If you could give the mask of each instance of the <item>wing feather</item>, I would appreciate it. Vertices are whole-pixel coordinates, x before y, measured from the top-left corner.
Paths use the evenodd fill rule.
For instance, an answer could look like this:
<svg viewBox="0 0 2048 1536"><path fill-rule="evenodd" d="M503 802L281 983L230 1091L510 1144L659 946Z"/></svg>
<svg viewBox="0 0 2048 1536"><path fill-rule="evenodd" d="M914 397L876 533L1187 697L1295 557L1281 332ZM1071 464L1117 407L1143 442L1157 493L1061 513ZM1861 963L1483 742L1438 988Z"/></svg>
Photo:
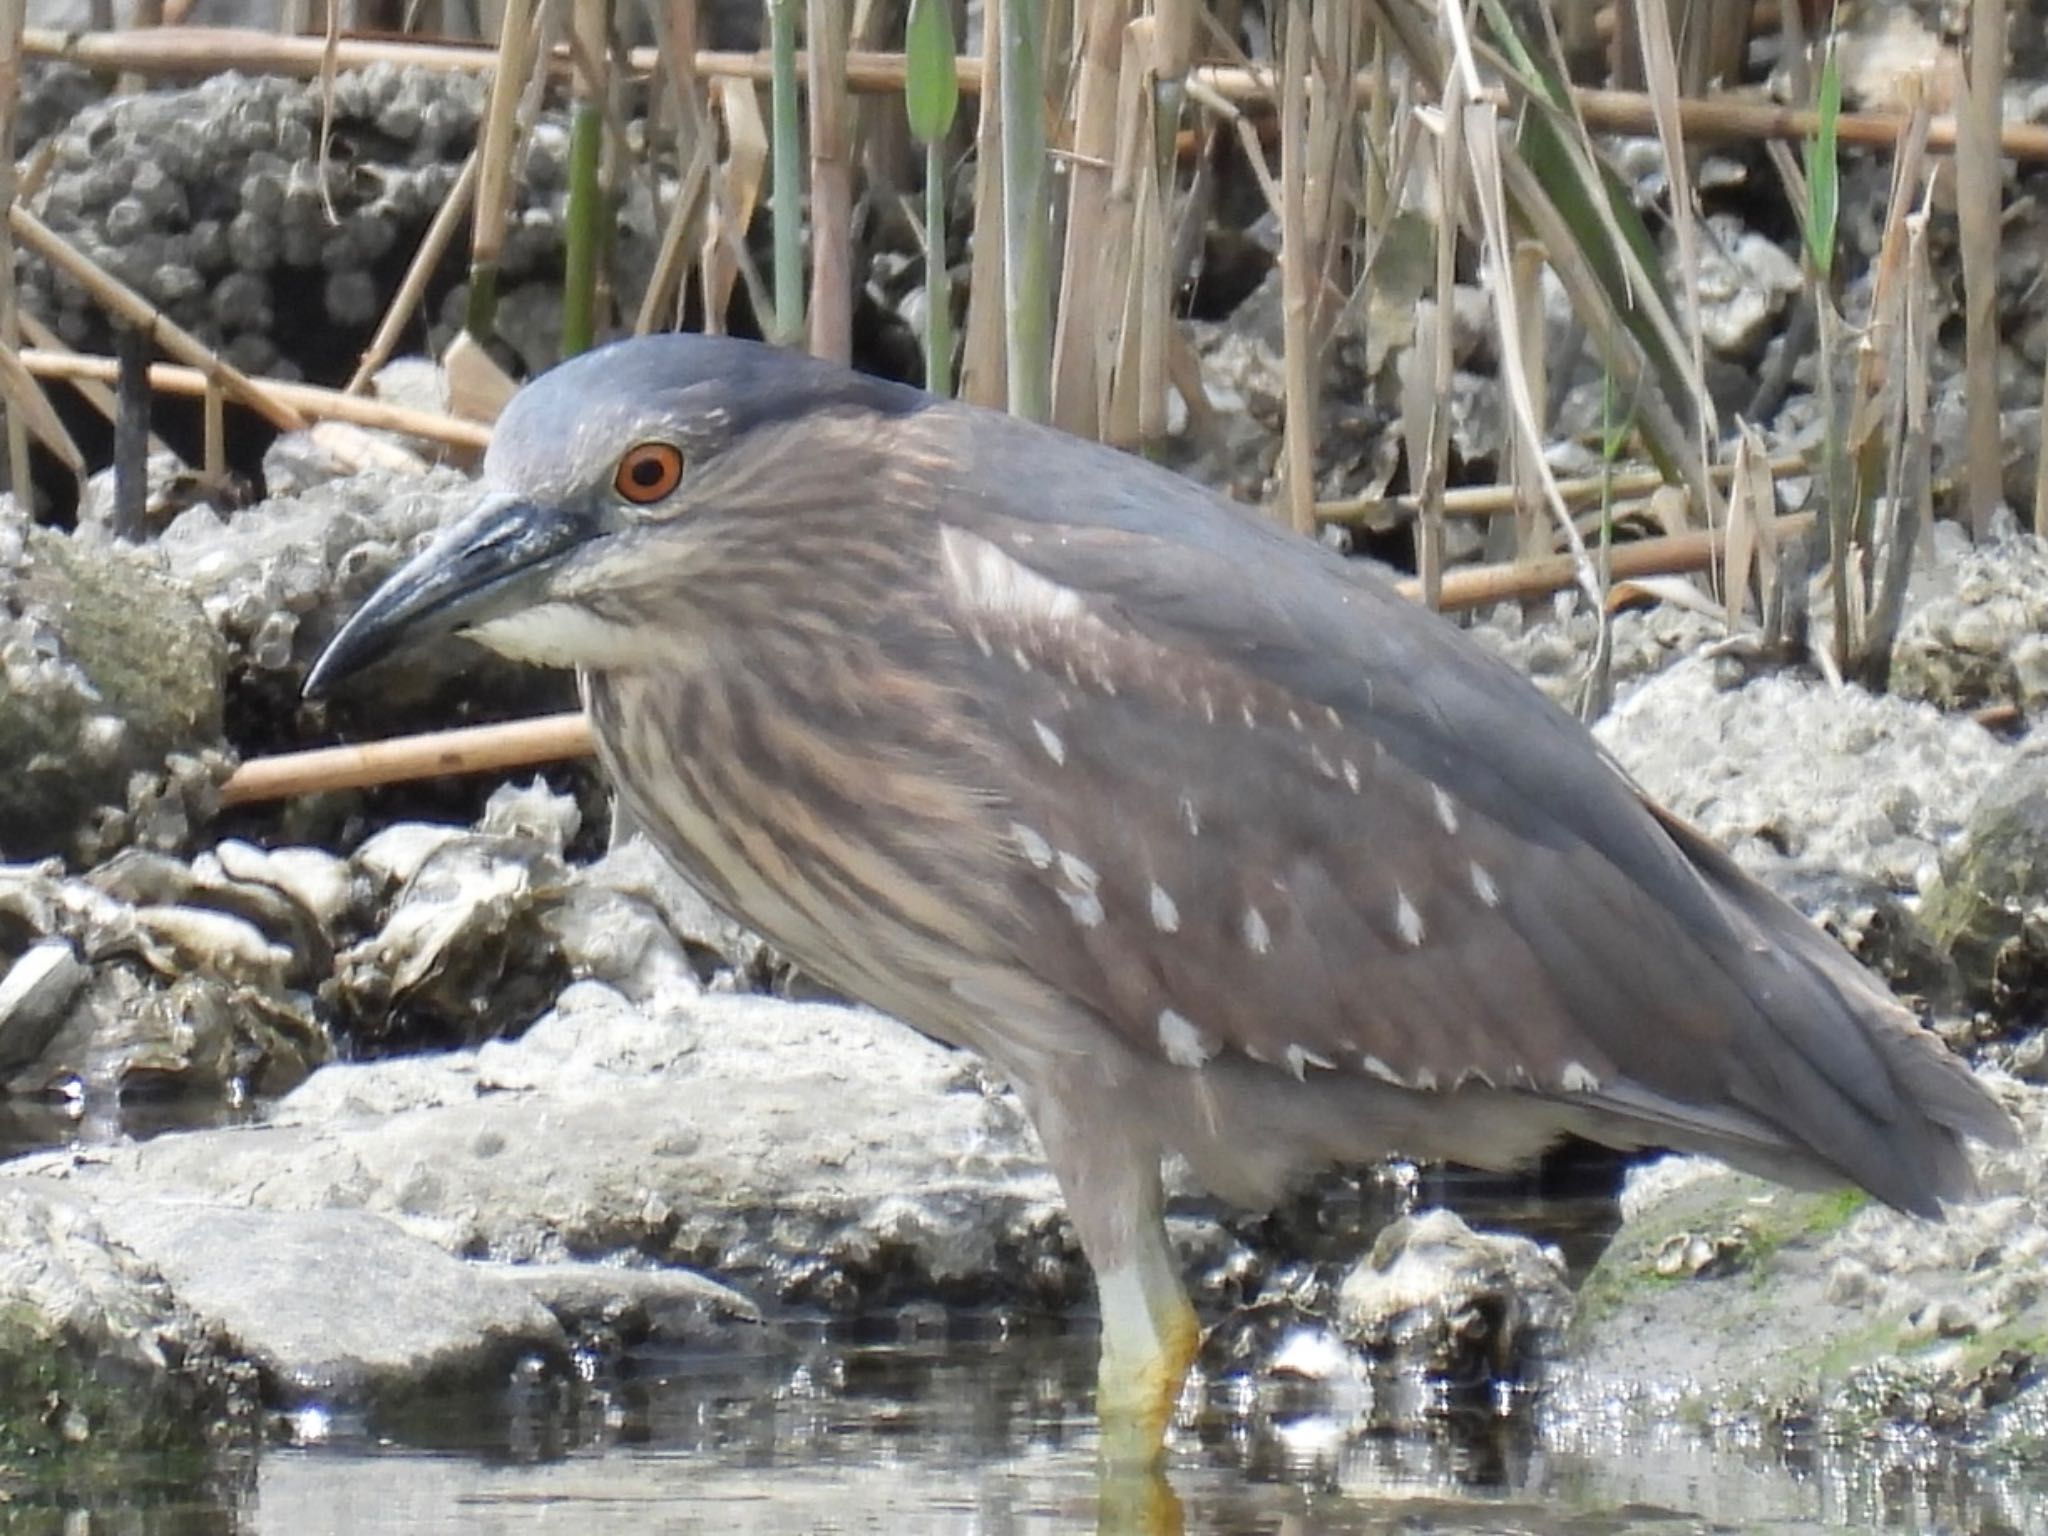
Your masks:
<svg viewBox="0 0 2048 1536"><path fill-rule="evenodd" d="M998 772L1018 821L1097 875L1085 924L1052 866L1015 862L1011 900L1026 919L1016 958L1036 975L1096 1008L1139 1051L1167 1052L1159 1021L1171 1013L1183 1063L1188 1040L1302 1070L1311 1062L1443 1090L1474 1079L1582 1101L1591 1109L1695 1134L1693 1144L1782 1141L1909 1205L1955 1185L1953 1148L1904 1094L1891 1035L1905 1036L1900 1010L1844 956L1817 963L1806 952L1832 943L1762 889L1671 830L1577 723L1446 625L1312 545L1253 522L1192 486L1168 498L1151 469L1106 455L1084 525L1013 492L947 535L951 568L977 574L947 587L960 626L990 644L963 648L988 741L1024 760ZM1912 1173L1886 1172L1888 1134L1905 1123L1922 1129ZM1033 740L1055 732L1062 760L1049 765ZM1169 931L1152 918L1163 890L1176 919Z"/></svg>

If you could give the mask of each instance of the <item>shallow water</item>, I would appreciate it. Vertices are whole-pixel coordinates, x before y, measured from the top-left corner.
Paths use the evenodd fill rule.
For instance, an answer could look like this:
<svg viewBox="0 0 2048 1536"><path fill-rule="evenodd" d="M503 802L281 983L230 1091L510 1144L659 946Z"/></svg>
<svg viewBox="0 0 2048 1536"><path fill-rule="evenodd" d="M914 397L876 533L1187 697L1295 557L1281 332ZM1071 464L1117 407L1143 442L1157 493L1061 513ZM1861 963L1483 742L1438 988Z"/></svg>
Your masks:
<svg viewBox="0 0 2048 1536"><path fill-rule="evenodd" d="M854 1344L772 1335L758 1352L719 1358L636 1355L589 1383L527 1382L487 1399L459 1399L398 1424L344 1423L311 1412L277 1424L272 1444L182 1472L136 1463L92 1494L64 1483L18 1486L0 1513L0 1531L149 1533L508 1532L906 1533L973 1532L985 1536L1133 1529L1295 1536L1310 1533L1463 1532L1518 1536L1645 1536L1726 1530L1792 1533L1828 1529L2048 1534L2048 1465L1987 1473L1939 1446L1712 1444L1690 1429L1627 1436L1567 1422L1539 1432L1506 1423L1447 1425L1432 1435L1349 1434L1333 1414L1286 1419L1211 1409L1178 1429L1166 1476L1172 1490L1097 1487L1088 1401L1094 1342L1084 1329L999 1340Z"/></svg>

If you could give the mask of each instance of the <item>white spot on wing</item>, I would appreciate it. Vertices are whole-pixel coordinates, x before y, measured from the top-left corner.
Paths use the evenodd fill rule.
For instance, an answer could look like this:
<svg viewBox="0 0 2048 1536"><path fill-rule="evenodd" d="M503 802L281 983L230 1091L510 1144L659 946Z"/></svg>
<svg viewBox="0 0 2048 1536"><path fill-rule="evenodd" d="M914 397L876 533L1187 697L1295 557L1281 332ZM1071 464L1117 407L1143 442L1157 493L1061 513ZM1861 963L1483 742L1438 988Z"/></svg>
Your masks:
<svg viewBox="0 0 2048 1536"><path fill-rule="evenodd" d="M1441 785L1433 785L1432 790L1437 816L1447 834L1456 834L1459 824L1456 806L1450 794Z"/></svg>
<svg viewBox="0 0 2048 1536"><path fill-rule="evenodd" d="M1311 1065L1326 1070L1331 1070L1335 1067L1332 1061L1299 1045L1289 1045L1285 1052L1285 1062L1288 1069L1299 1080L1305 1080L1306 1068Z"/></svg>
<svg viewBox="0 0 2048 1536"><path fill-rule="evenodd" d="M1361 793L1361 776L1358 768L1353 760L1346 758L1342 765L1343 776L1348 788L1355 794Z"/></svg>
<svg viewBox="0 0 2048 1536"><path fill-rule="evenodd" d="M1596 1075L1582 1063L1575 1061L1567 1061L1562 1069L1559 1078L1559 1086L1566 1093L1593 1093L1599 1090L1600 1082Z"/></svg>
<svg viewBox="0 0 2048 1536"><path fill-rule="evenodd" d="M1241 931L1244 943L1256 954L1264 955L1269 952L1271 945L1271 931L1262 913L1255 906L1247 906L1242 918Z"/></svg>
<svg viewBox="0 0 2048 1536"><path fill-rule="evenodd" d="M1080 594L1035 572L996 545L954 526L940 530L941 566L956 602L974 614L1031 624L1074 620L1086 615Z"/></svg>
<svg viewBox="0 0 2048 1536"><path fill-rule="evenodd" d="M1094 928L1102 923L1105 913L1099 894L1099 874L1093 867L1072 853L1062 850L1056 855L1061 874L1075 889L1063 890L1059 892L1075 921L1084 928Z"/></svg>
<svg viewBox="0 0 2048 1536"><path fill-rule="evenodd" d="M1197 808L1191 795L1183 794L1178 801L1183 822L1189 836L1194 837L1199 835L1201 823Z"/></svg>
<svg viewBox="0 0 2048 1536"><path fill-rule="evenodd" d="M1178 908L1171 895L1156 882L1151 885L1149 895L1150 913L1154 926L1162 933L1173 933L1178 931L1180 923Z"/></svg>
<svg viewBox="0 0 2048 1536"><path fill-rule="evenodd" d="M1292 729L1297 732L1302 732L1305 728L1302 718L1296 710L1290 708L1287 712L1287 718Z"/></svg>
<svg viewBox="0 0 2048 1536"><path fill-rule="evenodd" d="M1039 869L1049 868L1053 860L1053 851L1048 841L1037 831L1019 822L1013 822L1010 827L1011 835L1029 862Z"/></svg>
<svg viewBox="0 0 2048 1536"><path fill-rule="evenodd" d="M1498 907L1501 900L1501 894L1494 880L1488 871L1475 860L1470 866L1470 873L1473 890L1482 903L1489 907Z"/></svg>
<svg viewBox="0 0 2048 1536"><path fill-rule="evenodd" d="M1213 1055L1213 1048L1194 1023L1175 1010L1168 1007L1159 1014L1157 1023L1160 1045L1168 1060L1175 1065L1190 1069L1202 1067Z"/></svg>
<svg viewBox="0 0 2048 1536"><path fill-rule="evenodd" d="M1063 740L1055 730L1044 722L1034 718L1032 724L1041 746L1051 760L1057 765L1063 765L1066 757L1066 750Z"/></svg>
<svg viewBox="0 0 2048 1536"><path fill-rule="evenodd" d="M1014 663L1020 671L1027 672L1033 671L1030 659L1021 647L1013 646L1011 652Z"/></svg>
<svg viewBox="0 0 2048 1536"><path fill-rule="evenodd" d="M1406 1081L1386 1063L1375 1055L1368 1054L1361 1056L1361 1065L1369 1075L1397 1087L1407 1087Z"/></svg>
<svg viewBox="0 0 2048 1536"><path fill-rule="evenodd" d="M1248 728L1256 728L1257 718L1251 703L1248 699L1241 704L1240 711L1244 725Z"/></svg>
<svg viewBox="0 0 2048 1536"><path fill-rule="evenodd" d="M1395 915L1396 929L1401 939L1411 947L1419 947L1424 937L1424 927L1421 914L1404 890L1397 887Z"/></svg>

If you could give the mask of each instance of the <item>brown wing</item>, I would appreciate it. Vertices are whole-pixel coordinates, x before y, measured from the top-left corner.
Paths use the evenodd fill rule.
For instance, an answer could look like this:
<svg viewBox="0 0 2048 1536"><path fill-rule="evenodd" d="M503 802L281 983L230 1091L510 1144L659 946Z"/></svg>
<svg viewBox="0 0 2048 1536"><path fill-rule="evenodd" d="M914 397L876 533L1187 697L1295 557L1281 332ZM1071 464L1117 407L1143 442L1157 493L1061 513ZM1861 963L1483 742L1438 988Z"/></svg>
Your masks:
<svg viewBox="0 0 2048 1536"><path fill-rule="evenodd" d="M1579 726L1450 628L1297 542L1207 529L1203 540L1162 540L1132 529L990 522L945 534L945 566L985 731L1006 749L1014 899L1030 918L1016 957L1035 974L1090 1004L1136 1046L1190 1065L1227 1050L1297 1071L1366 1072L1422 1090L1479 1081L1580 1098L1614 1112L1701 1132L1784 1136L1889 1197L1923 1205L1954 1147L1900 1085L1901 1010L1857 973L1812 954L1829 940L1758 887L1719 893Z"/></svg>

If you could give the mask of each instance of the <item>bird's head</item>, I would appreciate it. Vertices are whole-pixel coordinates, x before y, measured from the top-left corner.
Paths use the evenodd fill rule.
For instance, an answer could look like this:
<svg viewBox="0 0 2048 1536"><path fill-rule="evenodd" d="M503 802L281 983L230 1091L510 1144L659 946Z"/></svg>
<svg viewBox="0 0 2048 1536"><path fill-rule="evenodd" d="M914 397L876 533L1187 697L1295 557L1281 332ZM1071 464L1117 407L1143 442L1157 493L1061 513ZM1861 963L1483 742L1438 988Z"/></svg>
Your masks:
<svg viewBox="0 0 2048 1536"><path fill-rule="evenodd" d="M693 593L730 592L770 570L781 583L801 557L778 547L778 512L845 501L879 425L916 413L931 397L787 352L740 340L675 334L626 341L577 357L535 380L514 397L498 420L474 505L384 583L337 634L307 676L307 696L322 697L345 678L409 645L459 632L511 657L549 665L597 668L632 666L688 619Z"/></svg>

